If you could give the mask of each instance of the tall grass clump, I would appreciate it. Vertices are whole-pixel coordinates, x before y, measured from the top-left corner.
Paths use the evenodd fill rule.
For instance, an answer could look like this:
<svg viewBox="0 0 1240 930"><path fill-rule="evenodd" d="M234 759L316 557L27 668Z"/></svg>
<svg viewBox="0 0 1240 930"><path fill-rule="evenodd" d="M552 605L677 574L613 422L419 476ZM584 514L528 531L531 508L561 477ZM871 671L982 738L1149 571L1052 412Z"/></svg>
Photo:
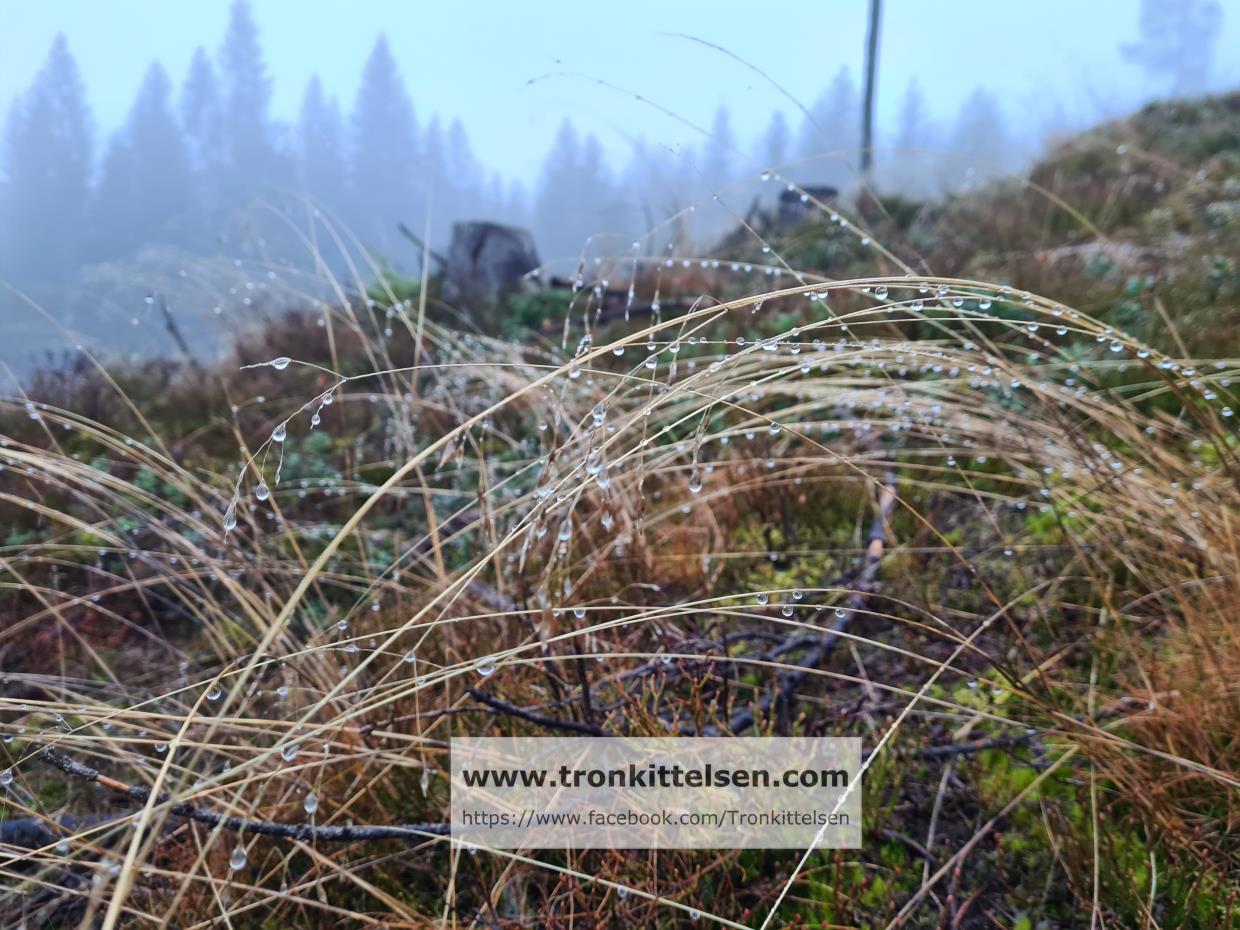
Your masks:
<svg viewBox="0 0 1240 930"><path fill-rule="evenodd" d="M683 255L653 232L623 256L584 254L560 332L520 343L474 329L435 299L433 285L359 271L237 341L235 365L170 371L155 363L111 370L88 355L1 402L0 495L8 529L0 555L4 832L2 917L4 926L588 926L714 922L729 926L1077 926L1224 926L1236 920L1240 616L1235 358L1187 358L1048 297L981 280L915 271L840 206L822 204L822 224L861 272L837 278L792 268L777 242L755 237L734 256ZM507 852L461 848L445 834L447 741L454 734L861 735L867 754L864 850L795 852ZM602 314L607 279L630 289L624 313Z"/></svg>

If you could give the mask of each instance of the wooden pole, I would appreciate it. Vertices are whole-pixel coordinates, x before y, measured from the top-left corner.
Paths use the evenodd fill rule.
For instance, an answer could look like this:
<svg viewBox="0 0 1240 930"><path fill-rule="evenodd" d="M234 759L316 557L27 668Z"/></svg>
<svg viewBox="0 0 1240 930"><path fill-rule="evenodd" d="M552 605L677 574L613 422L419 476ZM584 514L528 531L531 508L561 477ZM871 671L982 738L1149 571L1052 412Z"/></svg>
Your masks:
<svg viewBox="0 0 1240 930"><path fill-rule="evenodd" d="M881 0L870 0L870 12L866 52L864 98L862 120L862 136L861 171L865 183L869 183L873 160L873 114L875 98L876 70Z"/></svg>

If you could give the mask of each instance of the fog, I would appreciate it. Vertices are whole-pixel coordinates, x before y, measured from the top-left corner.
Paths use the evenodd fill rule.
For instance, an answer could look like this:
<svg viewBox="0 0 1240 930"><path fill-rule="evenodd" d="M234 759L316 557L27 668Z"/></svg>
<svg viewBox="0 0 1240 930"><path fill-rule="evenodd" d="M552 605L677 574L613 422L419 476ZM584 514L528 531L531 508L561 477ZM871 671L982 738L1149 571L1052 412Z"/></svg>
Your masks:
<svg viewBox="0 0 1240 930"><path fill-rule="evenodd" d="M755 10L715 3L570 5L440 5L369 2L313 6L277 0L173 4L136 0L81 2L5 6L0 52L0 101L8 101L0 171L0 280L7 284L0 320L7 337L0 358L14 367L82 341L112 351L166 347L160 315L182 314L184 329L208 339L210 319L259 306L270 291L312 292L323 284L316 260L335 270L363 249L381 267L416 275L423 238L440 250L458 219L487 219L528 227L551 271L570 274L583 254L626 251L636 237L660 229L646 249L678 244L702 252L775 189L758 178L767 167L800 184L830 185L846 196L857 187L867 3L783 3ZM1160 98L1222 90L1240 82L1240 11L1237 2L923 3L884 2L877 63L873 186L882 193L931 198L1025 169L1054 139Z"/></svg>

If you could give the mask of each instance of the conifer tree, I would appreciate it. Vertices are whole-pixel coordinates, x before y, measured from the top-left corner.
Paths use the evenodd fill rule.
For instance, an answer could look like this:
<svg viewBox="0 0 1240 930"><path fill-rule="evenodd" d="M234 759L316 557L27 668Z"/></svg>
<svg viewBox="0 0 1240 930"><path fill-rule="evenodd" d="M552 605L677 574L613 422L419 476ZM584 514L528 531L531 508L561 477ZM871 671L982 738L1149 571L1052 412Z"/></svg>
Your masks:
<svg viewBox="0 0 1240 930"><path fill-rule="evenodd" d="M49 282L75 267L83 257L85 207L88 200L92 161L91 121L79 72L63 35L56 36L46 60L29 89L14 103L7 122L3 159L9 184L3 225L11 235L5 250L10 266L3 271L19 283Z"/></svg>
<svg viewBox="0 0 1240 930"><path fill-rule="evenodd" d="M192 164L197 172L218 170L221 158L223 124L220 91L215 71L204 49L199 46L194 53L188 73L182 85L179 104L180 115Z"/></svg>
<svg viewBox="0 0 1240 930"><path fill-rule="evenodd" d="M260 46L257 27L248 0L234 0L226 33L219 56L222 91L222 141L221 204L226 211L248 206L250 201L285 181L285 163L278 153L268 115L272 87Z"/></svg>
<svg viewBox="0 0 1240 930"><path fill-rule="evenodd" d="M483 169L475 157L464 126L459 119L454 119L449 127L447 156L450 169L450 214L456 219L480 219L486 207L482 190Z"/></svg>
<svg viewBox="0 0 1240 930"><path fill-rule="evenodd" d="M730 113L725 106L720 106L716 111L713 119L710 139L705 141L701 161L702 180L711 196L717 194L732 180L735 169L735 137L732 130Z"/></svg>
<svg viewBox="0 0 1240 930"><path fill-rule="evenodd" d="M600 143L592 134L580 139L571 122L567 119L562 122L542 169L535 207L535 231L544 259L557 261L561 271L574 264L593 235L602 232L615 232L619 229L618 203L614 195L611 178Z"/></svg>
<svg viewBox="0 0 1240 930"><path fill-rule="evenodd" d="M1001 108L991 94L979 86L962 104L950 140L950 151L967 158L963 174L957 168L946 186L953 187L975 183L989 177L995 177L1011 167L1013 149Z"/></svg>
<svg viewBox="0 0 1240 930"><path fill-rule="evenodd" d="M1169 89L1174 94L1199 93L1205 89L1210 77L1215 43L1221 30L1223 14L1220 5L1213 0L1142 0L1139 17L1140 41L1121 46L1121 52L1125 59L1144 68L1154 78L1167 81Z"/></svg>
<svg viewBox="0 0 1240 930"><path fill-rule="evenodd" d="M800 172L806 182L830 184L843 189L855 179L859 143L859 103L856 86L847 68L841 67L826 90L815 101L801 129L796 152L800 157L813 159Z"/></svg>
<svg viewBox="0 0 1240 930"><path fill-rule="evenodd" d="M760 142L758 154L759 159L765 168L779 168L789 159L790 131L787 120L782 111L777 110L773 115Z"/></svg>
<svg viewBox="0 0 1240 930"><path fill-rule="evenodd" d="M929 169L932 159L924 150L928 144L930 128L926 120L924 96L917 81L915 77L909 82L902 100L889 169L883 172L884 178L903 194L922 195L928 193L928 181L931 174Z"/></svg>
<svg viewBox="0 0 1240 930"><path fill-rule="evenodd" d="M424 204L417 203L416 191L421 163L417 142L417 126L413 107L386 38L380 35L365 65L353 115L353 140L351 166L351 206L357 230L371 246L389 255L403 243L396 230L397 222L416 223Z"/></svg>
<svg viewBox="0 0 1240 930"><path fill-rule="evenodd" d="M316 74L309 82L302 100L296 134L301 186L309 196L333 212L339 211L345 203L345 157L342 120L337 102L324 94L320 80Z"/></svg>
<svg viewBox="0 0 1240 930"><path fill-rule="evenodd" d="M126 253L146 242L168 242L186 245L192 238L198 217L191 179L191 168L186 143L171 106L171 83L162 66L154 62L147 71L126 123L110 142L91 212L92 250L100 259Z"/></svg>

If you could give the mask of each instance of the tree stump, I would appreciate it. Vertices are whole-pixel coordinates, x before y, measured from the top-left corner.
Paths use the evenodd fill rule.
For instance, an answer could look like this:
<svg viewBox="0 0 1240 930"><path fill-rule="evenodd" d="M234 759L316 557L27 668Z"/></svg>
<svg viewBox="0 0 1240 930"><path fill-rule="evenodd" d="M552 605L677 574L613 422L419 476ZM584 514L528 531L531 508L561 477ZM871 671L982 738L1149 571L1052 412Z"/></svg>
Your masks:
<svg viewBox="0 0 1240 930"><path fill-rule="evenodd" d="M523 228L488 222L457 222L453 227L451 241L445 264L443 291L445 298L452 301L493 302L502 296L516 291L529 273L541 265L531 233Z"/></svg>

